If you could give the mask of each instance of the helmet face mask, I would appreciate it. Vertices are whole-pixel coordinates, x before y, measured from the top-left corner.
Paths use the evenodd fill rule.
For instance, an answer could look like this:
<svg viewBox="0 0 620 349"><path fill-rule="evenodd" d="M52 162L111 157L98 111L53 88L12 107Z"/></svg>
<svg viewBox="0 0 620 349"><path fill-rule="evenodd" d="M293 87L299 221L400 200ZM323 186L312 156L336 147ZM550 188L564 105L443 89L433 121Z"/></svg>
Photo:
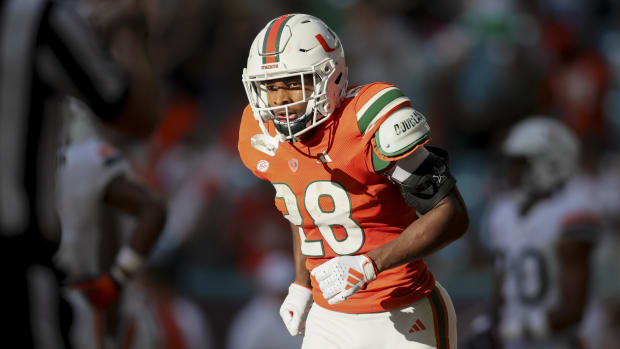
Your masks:
<svg viewBox="0 0 620 349"><path fill-rule="evenodd" d="M242 79L249 102L253 110L255 119L259 122L262 131L267 136L291 141L326 121L340 104L347 87L347 73L342 46L337 36L321 21L314 16L296 14L282 16L273 20L258 34L251 47L247 67L243 69ZM300 100L293 100L289 103L270 106L266 85L275 81L289 81L298 78L302 94ZM273 121L277 131L275 135L268 134L266 124ZM306 107L303 115L299 115L299 106L305 103ZM289 115L292 110L297 110L293 118ZM311 89L307 84L313 84Z"/></svg>
<svg viewBox="0 0 620 349"><path fill-rule="evenodd" d="M274 79L253 81L247 84L250 89L248 96L255 112L259 114L262 122L267 122L272 121L279 133L286 135L294 135L304 130L309 122L317 122L322 116L314 107L321 98L324 98L324 94L318 94L314 92L314 88L317 82L317 78L315 74L302 73L297 73ZM270 106L269 99L270 90L273 91L277 87L271 87L279 83L285 85L284 89L291 91L298 91L299 100L293 100L289 103L274 105Z"/></svg>

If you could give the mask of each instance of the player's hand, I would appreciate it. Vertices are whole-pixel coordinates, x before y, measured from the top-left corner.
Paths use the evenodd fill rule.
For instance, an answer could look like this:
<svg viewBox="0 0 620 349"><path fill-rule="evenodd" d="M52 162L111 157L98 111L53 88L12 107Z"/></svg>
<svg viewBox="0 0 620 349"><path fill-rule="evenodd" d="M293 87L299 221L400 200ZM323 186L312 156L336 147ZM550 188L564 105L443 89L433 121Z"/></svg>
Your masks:
<svg viewBox="0 0 620 349"><path fill-rule="evenodd" d="M330 305L342 302L361 289L365 287L368 282L375 280L377 271L371 259L365 255L359 255L357 256L341 256L335 257L312 270L311 274L318 283L324 297Z"/></svg>
<svg viewBox="0 0 620 349"><path fill-rule="evenodd" d="M312 299L312 291L305 287L295 283L294 283L289 286L289 291L287 296L281 306L279 312L287 329L292 336L299 335L303 335L305 330L305 323L308 312L313 300Z"/></svg>
<svg viewBox="0 0 620 349"><path fill-rule="evenodd" d="M81 290L87 297L93 306L99 309L106 309L116 303L118 299L120 291L120 285L110 274L106 274L94 279L77 281L71 284L72 287Z"/></svg>

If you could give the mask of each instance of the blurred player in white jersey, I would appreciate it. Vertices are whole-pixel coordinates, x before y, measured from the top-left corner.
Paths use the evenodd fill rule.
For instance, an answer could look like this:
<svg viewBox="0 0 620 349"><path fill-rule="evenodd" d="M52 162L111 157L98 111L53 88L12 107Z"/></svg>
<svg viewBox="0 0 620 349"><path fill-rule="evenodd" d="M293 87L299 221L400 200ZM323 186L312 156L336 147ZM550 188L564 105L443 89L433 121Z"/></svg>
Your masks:
<svg viewBox="0 0 620 349"><path fill-rule="evenodd" d="M162 202L144 186L131 179L129 163L118 150L98 137L89 124L87 115L77 115L70 134L73 142L59 153L60 163L57 181L57 202L62 231L61 243L54 262L68 275L67 296L74 309L72 340L75 348L92 348L115 347L115 336L122 331L117 328L116 318L117 306L122 287L141 269L149 252L161 233L165 222L165 208ZM106 250L102 246L104 242L113 242L114 232L104 226L103 211L106 207L134 216L135 224L127 239L118 238L121 243ZM86 114L86 110L74 101L70 104L73 113Z"/></svg>
<svg viewBox="0 0 620 349"><path fill-rule="evenodd" d="M598 188L600 192L598 196L601 206L603 227L601 237L592 259L595 266L595 271L593 277L593 298L582 328L582 335L585 349L613 349L618 348L620 341L620 278L616 277L620 274L620 217L620 156L616 155L603 158Z"/></svg>
<svg viewBox="0 0 620 349"><path fill-rule="evenodd" d="M490 246L494 252L498 276L496 286L498 333L504 348L570 348L579 344L578 330L588 299L590 272L590 256L599 228L599 219L596 211L594 186L584 177L578 175L580 146L577 138L568 128L558 121L544 117L533 117L520 122L512 128L503 144L502 151L510 166L508 173L513 189L498 199L491 209L488 222Z"/></svg>

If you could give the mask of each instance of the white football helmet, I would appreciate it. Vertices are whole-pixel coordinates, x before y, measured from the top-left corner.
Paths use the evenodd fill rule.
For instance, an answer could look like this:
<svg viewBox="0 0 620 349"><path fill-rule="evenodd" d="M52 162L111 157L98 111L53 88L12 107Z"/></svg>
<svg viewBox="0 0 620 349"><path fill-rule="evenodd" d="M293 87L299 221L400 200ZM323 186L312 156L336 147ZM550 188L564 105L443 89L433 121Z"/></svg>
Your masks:
<svg viewBox="0 0 620 349"><path fill-rule="evenodd" d="M523 185L529 190L534 190L538 192L545 192L550 190L569 179L577 171L580 152L580 145L577 136L565 125L559 121L544 116L532 116L516 124L510 131L507 138L503 144L503 153L508 156L525 157L528 162L528 168L524 174Z"/></svg>
<svg viewBox="0 0 620 349"><path fill-rule="evenodd" d="M252 139L253 144L258 143L268 144L277 148L277 143L285 140L294 141L296 137L325 122L340 105L347 88L347 69L342 45L337 35L323 22L314 16L303 14L287 14L271 20L259 33L251 45L246 68L243 69L242 79L251 107L263 133ZM301 79L303 97L301 101L273 107L268 106L266 89L264 83L269 80L297 77ZM305 115L290 120L288 111L290 106L307 102ZM304 77L309 79L311 75L314 89L310 95L306 95ZM269 134L265 125L269 120L273 121L277 132L274 136ZM276 119L273 110L286 110L286 121Z"/></svg>

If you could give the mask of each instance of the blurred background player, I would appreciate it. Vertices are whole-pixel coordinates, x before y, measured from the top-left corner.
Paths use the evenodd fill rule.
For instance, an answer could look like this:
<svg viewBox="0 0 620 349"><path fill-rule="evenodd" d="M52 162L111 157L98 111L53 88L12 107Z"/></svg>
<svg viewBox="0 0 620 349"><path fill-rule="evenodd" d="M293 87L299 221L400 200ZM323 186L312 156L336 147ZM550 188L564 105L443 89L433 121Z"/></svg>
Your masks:
<svg viewBox="0 0 620 349"><path fill-rule="evenodd" d="M6 283L2 300L5 340L27 349L36 344L50 347L66 339L57 340L59 335L50 337L34 336L31 327L53 327L66 322L41 315L42 305L32 306L43 287L39 282L34 288L28 286L29 282L35 282L31 273L38 264L51 268L51 257L58 241L58 227L55 215L53 187L57 137L61 122L55 112L59 95L71 94L83 99L107 126L132 136L144 137L152 131L157 121L158 94L150 64L139 38L125 27L114 31L110 44L116 62L103 52L89 28L75 11L65 3L43 0L5 0L0 2L0 155L2 162L0 169L0 239L2 274ZM46 283L50 299L57 297L57 284L52 281Z"/></svg>
<svg viewBox="0 0 620 349"><path fill-rule="evenodd" d="M590 258L600 231L600 224L594 185L579 169L580 147L579 141L571 130L559 121L545 117L536 116L528 118L516 124L510 131L502 147L502 152L507 160L506 176L511 180L512 190L497 199L489 215L489 245L494 253L497 272L496 293L496 329L504 348L575 348L578 344L579 328L589 300L591 277L591 265Z"/></svg>
<svg viewBox="0 0 620 349"><path fill-rule="evenodd" d="M287 294L289 285L295 278L295 268L290 254L274 251L265 255L259 263L253 276L255 282L256 294L237 314L230 326L227 343L227 349L277 349L300 348L302 343L302 336L291 336L283 325L279 313L279 309Z"/></svg>
<svg viewBox="0 0 620 349"><path fill-rule="evenodd" d="M375 83L349 88L343 47L337 35L318 18L302 14L288 14L273 19L259 33L251 45L247 64L242 77L249 102L243 113L239 134L239 151L242 161L257 177L271 182L275 189L276 206L291 224L296 276L280 309L280 314L291 335L305 334L302 348L381 347L443 348L456 346L456 320L453 306L447 293L436 281L422 259L462 236L468 225L468 214L447 165L447 151L426 145L430 136L430 129L424 116L413 108L410 100L396 86L385 83Z"/></svg>
<svg viewBox="0 0 620 349"><path fill-rule="evenodd" d="M130 164L120 151L98 136L87 109L76 100L70 100L69 108L73 116L69 134L69 144L61 150L57 189L58 195L58 209L62 233L58 252L55 257L56 264L67 276L66 284L71 288L67 293L73 307L75 316L73 335L75 348L115 347L119 345L119 338L123 331L120 327L117 304L124 285L141 269L164 227L166 214L165 205L152 191L132 177ZM120 212L133 218L133 227L123 235L114 223Z"/></svg>
<svg viewBox="0 0 620 349"><path fill-rule="evenodd" d="M58 181L58 204L62 230L61 243L55 261L67 275L65 294L70 300L74 316L71 337L74 348L193 348L213 348L210 326L201 308L192 300L181 295L158 268L158 259L149 258L146 263L148 253L141 253L143 267L133 272L130 280L117 281L113 273L123 249L131 248L132 244L138 243L142 251L145 245L152 253L156 238L158 247L166 249L163 237L165 206L146 184L138 182L132 166L122 153L99 136L88 109L78 101L72 99L67 103L69 118L69 142L60 152L61 163ZM98 278L89 279L91 275L104 275Z"/></svg>
<svg viewBox="0 0 620 349"><path fill-rule="evenodd" d="M603 217L603 226L602 233L592 260L594 267L592 289L592 302L584 319L581 334L585 349L595 348L610 349L617 347L620 342L620 279L611 276L620 274L620 229L620 181L620 162L618 157L608 156L604 158L605 167L601 169L598 185L598 193L597 197L600 201L601 213Z"/></svg>
<svg viewBox="0 0 620 349"><path fill-rule="evenodd" d="M175 285L171 284L170 280L163 276L156 263L151 262L129 287L120 305L121 337L122 341L116 344L123 348L142 349L210 349L219 348L215 345L213 332L209 321L200 305L192 299L180 293Z"/></svg>

